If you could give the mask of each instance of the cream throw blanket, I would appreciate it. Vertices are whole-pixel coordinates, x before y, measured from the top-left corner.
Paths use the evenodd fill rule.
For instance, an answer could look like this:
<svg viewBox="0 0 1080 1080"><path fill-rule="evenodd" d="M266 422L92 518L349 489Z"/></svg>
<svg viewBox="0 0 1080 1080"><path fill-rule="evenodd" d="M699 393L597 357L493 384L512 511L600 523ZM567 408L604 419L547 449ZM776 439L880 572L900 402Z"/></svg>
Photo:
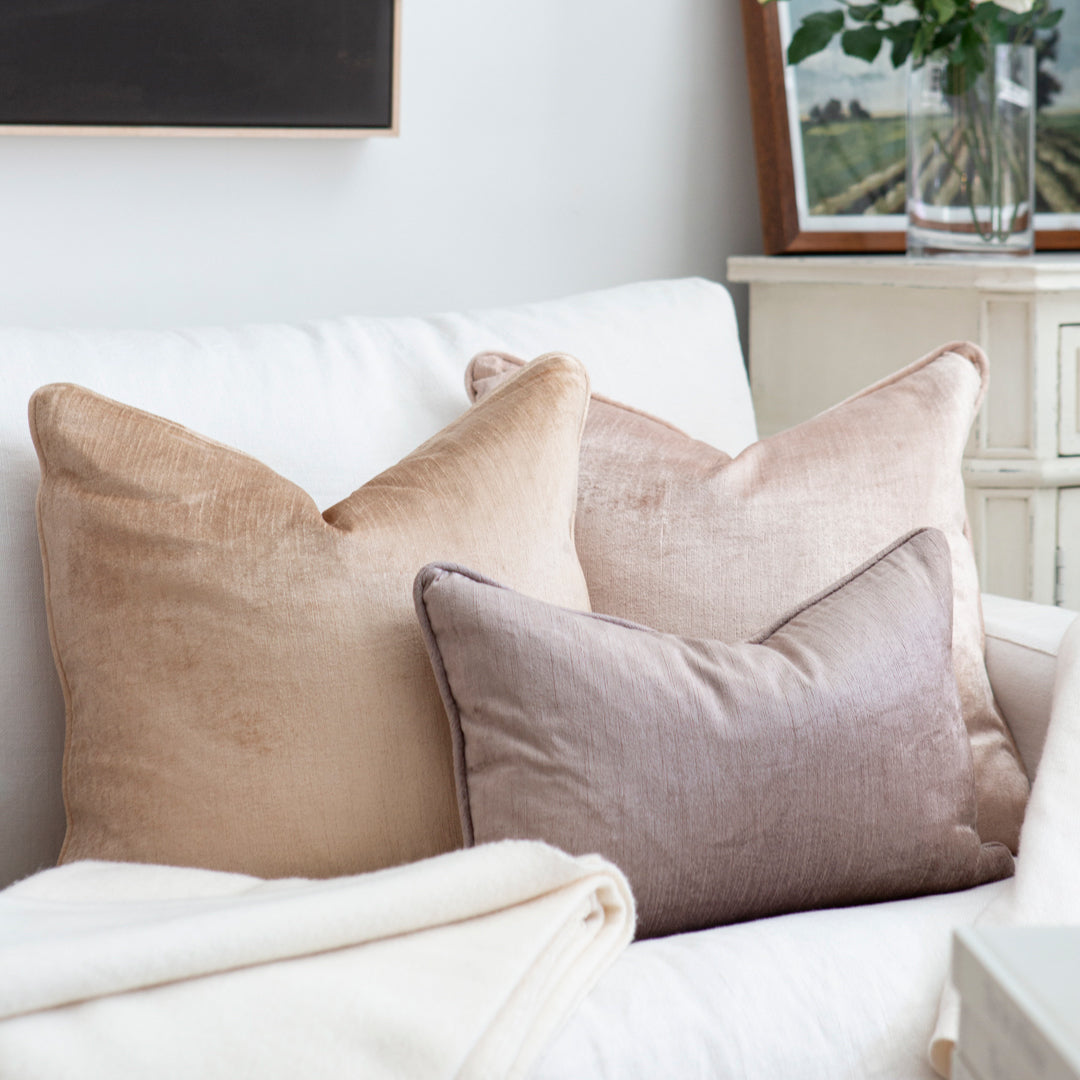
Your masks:
<svg viewBox="0 0 1080 1080"><path fill-rule="evenodd" d="M1080 830L1076 827L1080 812L1080 618L1068 628L1060 646L1049 727L1021 833L1016 872L978 918L975 925L1031 925L1080 924ZM930 1048L931 1063L943 1078L950 1075L952 1053L959 1030L959 998L951 981L945 987Z"/></svg>
<svg viewBox="0 0 1080 1080"><path fill-rule="evenodd" d="M42 872L0 893L0 1077L24 1080L159 1078L517 1077L524 1074L551 1035L633 936L634 904L622 873L596 856L573 858L541 843L507 840L384 871L340 879L270 881L210 871L85 861Z"/></svg>

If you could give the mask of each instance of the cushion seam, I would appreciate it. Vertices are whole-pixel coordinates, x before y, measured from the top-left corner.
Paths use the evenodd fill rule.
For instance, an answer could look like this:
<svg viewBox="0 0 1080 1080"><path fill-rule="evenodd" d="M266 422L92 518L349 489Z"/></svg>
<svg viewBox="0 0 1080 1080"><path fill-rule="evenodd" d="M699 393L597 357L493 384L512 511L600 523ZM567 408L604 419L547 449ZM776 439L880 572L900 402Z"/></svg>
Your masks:
<svg viewBox="0 0 1080 1080"><path fill-rule="evenodd" d="M73 736L74 714L69 680L56 638L51 582L51 568L42 515L42 502L44 494L46 476L50 471L47 452L39 436L38 425L38 411L42 402L37 391L30 398L29 409L29 424L33 443L38 454L41 474L35 504L35 515L42 567L47 627L54 663L60 682L65 704L65 729L63 755L61 765L61 792L65 815L65 834L57 860L58 865L64 861L72 835L72 816L70 808L69 783L70 748Z"/></svg>

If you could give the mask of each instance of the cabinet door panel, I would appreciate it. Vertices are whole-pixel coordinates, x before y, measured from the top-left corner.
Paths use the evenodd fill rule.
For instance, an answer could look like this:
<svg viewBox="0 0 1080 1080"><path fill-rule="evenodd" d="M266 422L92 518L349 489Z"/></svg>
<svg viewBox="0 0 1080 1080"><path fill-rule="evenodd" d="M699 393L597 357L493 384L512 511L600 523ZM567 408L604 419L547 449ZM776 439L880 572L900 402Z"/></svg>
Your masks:
<svg viewBox="0 0 1080 1080"><path fill-rule="evenodd" d="M1059 492L1058 526L1059 572L1056 601L1059 605L1072 610L1080 610L1080 488L1062 488Z"/></svg>
<svg viewBox="0 0 1080 1080"><path fill-rule="evenodd" d="M1035 452L1034 403L1035 360L1032 307L1030 300L989 296L983 300L982 343L991 361L991 377L980 428L983 453L1028 456Z"/></svg>
<svg viewBox="0 0 1080 1080"><path fill-rule="evenodd" d="M1020 599L1030 599L1032 594L1031 566L1032 512L1030 493L1021 491L983 491L978 493L981 513L981 557L980 574L983 591Z"/></svg>
<svg viewBox="0 0 1080 1080"><path fill-rule="evenodd" d="M1062 325L1059 331L1059 452L1063 455L1080 455L1080 325Z"/></svg>
<svg viewBox="0 0 1080 1080"><path fill-rule="evenodd" d="M1059 492L1056 488L978 488L967 489L968 511L982 591L1047 604L1054 602L1055 582L1055 554L1058 541ZM1078 501L1076 522L1080 526L1080 501ZM1080 549L1080 527L1076 534Z"/></svg>

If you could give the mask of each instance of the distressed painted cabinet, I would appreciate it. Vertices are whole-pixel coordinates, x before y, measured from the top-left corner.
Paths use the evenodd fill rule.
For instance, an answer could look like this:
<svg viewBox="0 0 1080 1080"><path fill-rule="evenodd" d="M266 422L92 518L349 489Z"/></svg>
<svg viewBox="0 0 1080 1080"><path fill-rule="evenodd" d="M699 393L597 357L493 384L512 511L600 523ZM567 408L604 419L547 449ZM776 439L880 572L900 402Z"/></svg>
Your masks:
<svg viewBox="0 0 1080 1080"><path fill-rule="evenodd" d="M983 587L987 592L1080 608L1080 256L1053 255L1004 259L908 258L903 256L731 257L727 277L750 285L750 378L761 435L768 435L798 423L950 340L965 339L980 343L991 359L990 385L963 462L969 514Z"/></svg>

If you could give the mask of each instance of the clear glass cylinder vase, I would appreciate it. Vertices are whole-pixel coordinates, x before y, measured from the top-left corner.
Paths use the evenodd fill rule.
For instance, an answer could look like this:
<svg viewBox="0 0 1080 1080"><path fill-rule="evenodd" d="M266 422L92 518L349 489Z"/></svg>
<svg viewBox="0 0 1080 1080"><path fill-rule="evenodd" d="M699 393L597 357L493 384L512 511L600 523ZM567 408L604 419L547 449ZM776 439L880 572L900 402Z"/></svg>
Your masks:
<svg viewBox="0 0 1080 1080"><path fill-rule="evenodd" d="M933 60L908 71L907 185L907 248L910 256L941 253L1030 254L1034 247L1035 183L1035 50L1033 45L988 45L982 72Z"/></svg>

